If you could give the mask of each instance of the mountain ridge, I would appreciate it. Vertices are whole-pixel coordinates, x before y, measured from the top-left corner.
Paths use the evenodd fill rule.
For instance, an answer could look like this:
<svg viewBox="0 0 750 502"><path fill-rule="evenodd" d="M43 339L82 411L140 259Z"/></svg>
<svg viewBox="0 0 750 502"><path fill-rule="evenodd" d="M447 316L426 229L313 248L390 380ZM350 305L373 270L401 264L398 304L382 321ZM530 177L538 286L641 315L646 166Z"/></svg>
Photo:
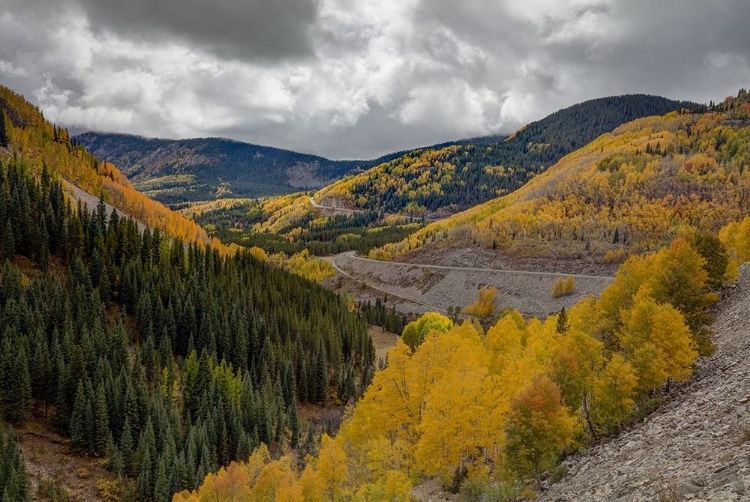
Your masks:
<svg viewBox="0 0 750 502"><path fill-rule="evenodd" d="M490 200L423 229L401 242L372 251L382 258L404 257L425 248L437 249L450 243L474 245L518 257L576 258L590 257L610 263L619 263L630 253L646 252L683 233L689 227L698 232L715 231L748 213L747 196L750 123L747 110L740 105L750 100L746 91L741 93L708 113L672 112L666 115L642 118L623 125L564 157L556 164L513 193Z"/></svg>
<svg viewBox="0 0 750 502"><path fill-rule="evenodd" d="M704 107L695 103L642 94L629 94L589 100L557 111L537 121L527 124L511 135L494 142L460 142L415 150L363 173L350 177L321 189L316 195L316 200L336 199L341 204L349 208L419 215L446 215L456 213L515 190L568 154L621 125L641 117L663 114L683 108L697 110Z"/></svg>
<svg viewBox="0 0 750 502"><path fill-rule="evenodd" d="M233 197L254 197L270 195L281 195L302 189L319 188L336 181L347 174L360 172L403 155L412 150L404 150L387 154L373 159L333 160L322 156L219 137L203 137L183 139L152 138L140 135L88 131L75 136L73 140L104 160L118 166L131 180L135 186L161 202L172 205ZM445 143L450 144L481 140L481 137Z"/></svg>

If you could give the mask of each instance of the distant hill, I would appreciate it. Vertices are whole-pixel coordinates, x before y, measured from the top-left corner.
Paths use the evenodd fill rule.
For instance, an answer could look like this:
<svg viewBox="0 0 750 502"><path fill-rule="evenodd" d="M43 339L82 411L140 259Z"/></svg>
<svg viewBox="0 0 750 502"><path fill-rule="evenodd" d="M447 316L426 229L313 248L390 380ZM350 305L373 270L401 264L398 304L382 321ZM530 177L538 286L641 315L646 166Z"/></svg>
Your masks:
<svg viewBox="0 0 750 502"><path fill-rule="evenodd" d="M672 112L665 115L642 118L623 125L570 154L515 192L489 201L446 219L429 225L402 241L371 252L371 256L390 259L433 250L438 257L445 246L466 247L476 246L496 250L505 255L523 258L588 258L607 263L618 263L631 254L652 251L680 236L701 232L716 232L725 225L750 214L750 95L742 89L737 98L729 98L706 113Z"/></svg>
<svg viewBox="0 0 750 502"><path fill-rule="evenodd" d="M252 197L283 194L308 188L318 188L339 179L348 173L366 169L390 160L393 156L363 161L334 161L318 156L217 138L203 138L183 140L154 139L131 135L88 132L72 138L96 156L115 165L127 175L136 188L162 203L174 205L184 202L202 201L235 197Z"/></svg>
<svg viewBox="0 0 750 502"><path fill-rule="evenodd" d="M478 138L413 151L364 173L344 179L320 191L315 197L320 201L352 208L415 214L451 214L513 191L566 155L622 124L641 117L660 115L683 108L699 109L699 104L646 95L625 95L587 101L556 112L539 121L529 124L507 138L498 137Z"/></svg>

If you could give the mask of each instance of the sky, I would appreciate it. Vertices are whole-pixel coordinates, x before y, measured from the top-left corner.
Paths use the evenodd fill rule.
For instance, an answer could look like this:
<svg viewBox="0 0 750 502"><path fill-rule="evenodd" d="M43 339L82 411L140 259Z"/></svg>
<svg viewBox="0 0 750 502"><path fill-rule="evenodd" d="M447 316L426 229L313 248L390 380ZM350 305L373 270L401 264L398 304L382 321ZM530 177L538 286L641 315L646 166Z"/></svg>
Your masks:
<svg viewBox="0 0 750 502"><path fill-rule="evenodd" d="M0 81L40 107L48 119L77 133L90 130L169 138L220 137L321 155L331 158L371 158L394 151L487 134L510 133L522 125L577 102L610 95L644 93L700 102L717 101L750 85L750 0L323 0L0 0Z"/></svg>

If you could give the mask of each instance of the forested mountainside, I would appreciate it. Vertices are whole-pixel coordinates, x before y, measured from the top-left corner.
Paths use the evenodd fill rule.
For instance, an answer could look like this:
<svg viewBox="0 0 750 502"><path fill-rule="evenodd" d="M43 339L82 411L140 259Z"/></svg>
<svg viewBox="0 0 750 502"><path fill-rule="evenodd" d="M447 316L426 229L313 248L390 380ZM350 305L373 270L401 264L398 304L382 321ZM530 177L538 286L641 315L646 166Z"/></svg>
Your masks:
<svg viewBox="0 0 750 502"><path fill-rule="evenodd" d="M494 142L462 143L439 148L417 150L360 174L330 185L317 193L316 200L334 202L347 207L393 213L416 214L435 213L440 215L451 214L513 191L566 155L622 124L641 117L660 115L683 108L700 108L696 104L647 95L626 95L592 100L559 111L539 121L531 123L507 138Z"/></svg>
<svg viewBox="0 0 750 502"><path fill-rule="evenodd" d="M317 156L219 138L200 138L184 140L155 139L129 135L88 132L75 137L74 141L81 144L98 157L115 165L125 173L137 189L154 199L169 205L234 197L255 197L284 194L304 188L318 188L339 179L349 172L369 168L389 160L391 156L373 160L353 161L334 161Z"/></svg>
<svg viewBox="0 0 750 502"><path fill-rule="evenodd" d="M167 209L134 189L124 175L112 164L101 161L81 146L74 143L66 130L53 125L45 120L39 109L29 103L21 96L6 87L0 86L0 147L0 158L10 155L24 159L34 173L41 174L43 165L47 167L50 173L61 177L69 183L76 185L90 194L101 195L107 202L146 225L159 230L168 236L203 245L211 244L223 252L227 251L219 241L210 239L204 230L192 221Z"/></svg>
<svg viewBox="0 0 750 502"><path fill-rule="evenodd" d="M65 179L114 199L111 189L118 188L132 206L144 196L131 190L111 167L69 141L65 131L46 123L35 108L3 88L0 171L0 331L0 417L23 434L26 422L63 434L76 454L100 457L120 479L111 489L124 500L169 500L172 493L197 487L205 475L234 460L246 459L261 442L275 451L314 451L321 432L336 429L336 412L319 419L326 406L343 404L360 395L373 375L374 348L367 332L368 323L391 323L396 330L401 321L380 307L353 309L347 301L310 281L268 265L247 251L223 252L194 237L188 244L157 229L140 231L134 219L107 212L102 201L93 212L66 194ZM13 441L1 436L0 486L12 500L28 500L29 485ZM146 198L177 221L186 221ZM73 480L61 490L76 491ZM146 215L152 206L144 204L139 210Z"/></svg>
<svg viewBox="0 0 750 502"><path fill-rule="evenodd" d="M706 206L687 207L695 218L706 217L713 224L689 228L687 219L677 236L658 251L628 258L599 299L591 297L543 321L523 319L518 313L505 311L485 333L477 323L455 326L449 318L429 313L405 328L402 340L389 355L388 366L376 376L335 439L324 435L319 454L300 470L293 456L276 457L261 446L246 463L234 464L207 477L199 491L178 494L177 501L249 499L272 495L287 500L316 500L320 493L332 500L407 500L415 482L435 476L447 490L460 491L472 500L534 498L533 490L565 474L555 468L558 458L619 431L660 404L659 391L668 381L683 381L690 377L696 357L712 353L709 306L718 298L712 289L735 276L737 264L750 259L750 217L742 219L748 199L741 194L747 144L742 140L748 120L747 94L742 90L737 99L727 99L717 111L701 115L676 113L635 122L570 156L592 154L585 165L608 176L596 186L614 187L639 181L634 168L619 178L603 159L612 158L604 145L620 135L619 147L641 139L632 149L653 157L652 171L667 157L685 154L672 139L695 137L695 144L704 145L700 154L721 164L709 169L696 153L669 186L673 189L704 187L698 194L733 195L721 201L722 218L715 217L720 208L706 212L719 199L708 199ZM557 166L548 173L517 194L545 195L541 188L548 183L563 190L566 171ZM737 192L711 192L712 180L721 186L740 184ZM653 250L663 246L664 238L652 241ZM701 197L684 197L697 203Z"/></svg>
<svg viewBox="0 0 750 502"><path fill-rule="evenodd" d="M308 193L297 193L265 199L228 199L199 204L183 209L181 213L199 223L209 234L225 243L259 247L270 253L282 252L290 255L305 250L313 255L324 256L354 250L361 254L366 254L371 250L389 243L398 242L425 225L419 218L412 219L395 216L385 216L374 211L351 212L325 210L314 206Z"/></svg>
<svg viewBox="0 0 750 502"><path fill-rule="evenodd" d="M519 257L587 258L619 263L629 255L655 249L686 232L716 232L723 226L750 213L750 103L750 96L743 88L736 98L729 98L707 113L673 112L666 115L635 120L577 150L512 194L495 199L447 219L427 226L401 242L370 252L373 257L395 258L425 247L437 247L450 243L481 246Z"/></svg>

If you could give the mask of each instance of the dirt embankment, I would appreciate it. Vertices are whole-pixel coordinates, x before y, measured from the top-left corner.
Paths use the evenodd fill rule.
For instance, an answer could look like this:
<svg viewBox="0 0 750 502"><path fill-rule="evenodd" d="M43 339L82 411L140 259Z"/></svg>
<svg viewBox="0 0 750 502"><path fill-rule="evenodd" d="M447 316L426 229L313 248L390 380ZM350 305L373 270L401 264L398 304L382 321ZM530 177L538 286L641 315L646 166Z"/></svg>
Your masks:
<svg viewBox="0 0 750 502"><path fill-rule="evenodd" d="M613 279L608 276L574 275L576 287L574 294L556 298L550 294L555 281L570 274L478 268L376 261L355 256L352 251L327 258L341 274L354 284L338 284L357 298L388 295L401 312L421 313L427 311L447 312L449 307L465 307L476 300L478 290L483 287L497 287L496 305L499 309L508 306L530 316L545 316L564 307L570 307L589 294L598 295Z"/></svg>
<svg viewBox="0 0 750 502"><path fill-rule="evenodd" d="M634 502L658 500L681 501L729 501L750 500L750 268L746 265L738 282L723 297L716 309L715 336L716 354L698 362L699 369L690 382L674 390L665 405L633 428L611 441L594 446L587 453L567 459L568 477L545 492L539 500L550 501L623 501Z"/></svg>

